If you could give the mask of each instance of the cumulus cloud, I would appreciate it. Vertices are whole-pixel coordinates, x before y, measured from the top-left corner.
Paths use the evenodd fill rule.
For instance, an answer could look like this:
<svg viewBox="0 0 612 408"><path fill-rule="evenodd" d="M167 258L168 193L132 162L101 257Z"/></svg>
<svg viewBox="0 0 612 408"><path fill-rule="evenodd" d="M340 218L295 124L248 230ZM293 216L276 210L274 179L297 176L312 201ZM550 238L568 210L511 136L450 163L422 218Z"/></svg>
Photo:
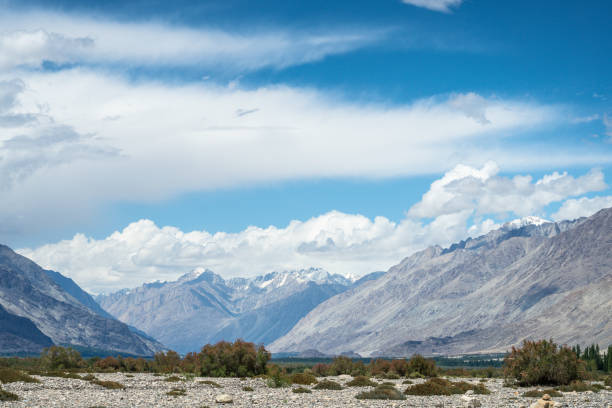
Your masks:
<svg viewBox="0 0 612 408"><path fill-rule="evenodd" d="M451 13L452 9L459 6L464 0L402 0L404 3L419 7L425 8L431 10L446 13Z"/></svg>
<svg viewBox="0 0 612 408"><path fill-rule="evenodd" d="M449 172L441 179L434 182L421 201L416 204L409 210L408 214L417 217L434 217L473 209L476 215L514 213L520 216L536 214L548 204L560 201L567 197L581 195L589 192L607 189L603 174L598 168L580 177L574 177L565 172L546 175L534 183L531 176L518 175L511 178L498 175L499 169L495 163L490 162L480 169L459 165Z"/></svg>
<svg viewBox="0 0 612 408"><path fill-rule="evenodd" d="M589 216L604 208L612 207L612 196L597 196L591 198L583 197L576 199L569 199L564 202L557 212L552 215L552 218L557 221L564 220L570 220Z"/></svg>
<svg viewBox="0 0 612 408"><path fill-rule="evenodd" d="M246 71L268 67L281 68L320 60L329 55L344 53L376 43L386 36L386 30L375 29L320 31L304 31L277 29L234 31L230 32L212 28L191 28L158 23L132 23L46 12L15 13L8 12L0 14L0 25L3 31L0 35L0 70L20 66L39 67L45 60L60 64L71 63L94 64L130 64L140 66L188 66L197 64L201 68L238 71Z"/></svg>
<svg viewBox="0 0 612 408"><path fill-rule="evenodd" d="M370 218L334 211L303 221L293 221L284 227L249 227L237 233L220 232L212 234L205 230L186 232L174 227L159 227L149 220L135 222L103 239L96 240L77 233L72 239L31 249L23 249L18 251L44 266L61 271L94 292L109 291L138 285L145 281L170 280L197 267L207 267L225 276L253 276L271 271L319 266L336 273L359 275L376 270L385 270L413 252L433 244L445 246L469 236L478 236L496 228L509 217L524 215L521 211L503 210L509 212L500 218L496 209L489 210L494 214L475 216L489 207L480 205L488 200L493 190L502 184L507 197L520 198L531 203L527 207L539 214L552 197L542 201L536 191L541 188L555 191L556 200L560 201L590 189L600 188L599 174L596 170L578 178L556 173L550 174L535 182L528 175L520 177L520 182L499 176L497 165L489 163L479 169L463 165L457 166L435 181L420 203L412 208L422 209L424 205L430 205L433 192L449 206L451 195L458 195L457 189L451 188L450 195L445 195L443 189L456 181L471 185L461 193L471 195L469 200L457 199L464 204L442 211L437 207L430 212L411 211L405 219L396 223L384 217ZM606 203L602 201L587 201L591 209ZM432 221L422 220L419 216L434 217ZM571 207L574 200L568 200L564 206ZM560 183L551 188L550 183Z"/></svg>

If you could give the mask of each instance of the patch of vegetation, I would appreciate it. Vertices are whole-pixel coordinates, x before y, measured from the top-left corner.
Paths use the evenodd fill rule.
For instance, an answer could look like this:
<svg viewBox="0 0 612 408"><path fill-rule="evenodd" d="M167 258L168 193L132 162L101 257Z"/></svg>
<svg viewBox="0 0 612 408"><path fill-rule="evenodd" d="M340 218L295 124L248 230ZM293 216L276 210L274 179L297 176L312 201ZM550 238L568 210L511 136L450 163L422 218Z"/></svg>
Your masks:
<svg viewBox="0 0 612 408"><path fill-rule="evenodd" d="M609 376L604 379L604 385L611 387L612 387L612 376Z"/></svg>
<svg viewBox="0 0 612 408"><path fill-rule="evenodd" d="M404 385L409 385L413 384L413 381L412 381L408 379L405 380L401 383Z"/></svg>
<svg viewBox="0 0 612 408"><path fill-rule="evenodd" d="M569 347L565 346L558 347L552 340L533 341L525 340L521 349L513 347L511 352L504 361L504 375L508 378L513 378L520 386L547 385L566 385L574 381L585 378L585 365Z"/></svg>
<svg viewBox="0 0 612 408"><path fill-rule="evenodd" d="M269 388L276 388L287 387L291 384L291 379L287 375L285 370L274 364L268 365L268 374L266 383Z"/></svg>
<svg viewBox="0 0 612 408"><path fill-rule="evenodd" d="M19 400L19 396L13 393L7 391L0 388L0 401L17 401Z"/></svg>
<svg viewBox="0 0 612 408"><path fill-rule="evenodd" d="M36 375L47 377L67 378L70 379L83 379L82 377L77 374L73 372L57 371L45 371L41 372L35 372L35 376Z"/></svg>
<svg viewBox="0 0 612 408"><path fill-rule="evenodd" d="M528 391L522 394L522 397L536 398L540 398L545 394L547 394L552 397L561 397L564 395L554 389L545 389L545 390L538 391L540 390L534 390Z"/></svg>
<svg viewBox="0 0 612 408"><path fill-rule="evenodd" d="M588 384L582 381L574 381L569 384L558 387L560 391L567 392L587 392L585 391L599 392L601 388L590 384Z"/></svg>
<svg viewBox="0 0 612 408"><path fill-rule="evenodd" d="M293 384L306 385L316 384L318 382L315 376L311 374L303 373L296 373L290 376L292 385Z"/></svg>
<svg viewBox="0 0 612 408"><path fill-rule="evenodd" d="M243 388L242 386L242 390L246 392L252 392L255 390L252 387L248 386L244 386Z"/></svg>
<svg viewBox="0 0 612 408"><path fill-rule="evenodd" d="M374 390L362 392L355 396L358 399L369 399L392 400L404 400L405 396L397 389L392 385L388 385L382 384L377 386Z"/></svg>
<svg viewBox="0 0 612 408"><path fill-rule="evenodd" d="M456 382L452 382L448 380L440 378L432 378L421 384L417 384L407 388L404 393L408 395L443 395L464 394L466 391L471 390L476 394L490 394L490 391L482 384L471 384L464 381Z"/></svg>
<svg viewBox="0 0 612 408"><path fill-rule="evenodd" d="M125 374L125 377L130 378L134 378L134 375L132 374Z"/></svg>
<svg viewBox="0 0 612 408"><path fill-rule="evenodd" d="M95 384L101 386L108 389L125 389L125 387L123 384L113 381L94 380L90 383Z"/></svg>
<svg viewBox="0 0 612 408"><path fill-rule="evenodd" d="M320 390L342 390L342 386L338 383L334 381L328 380L323 380L313 387L313 389Z"/></svg>
<svg viewBox="0 0 612 408"><path fill-rule="evenodd" d="M303 387L299 386L301 387L293 388L292 391L294 393L311 393L311 390L307 388Z"/></svg>
<svg viewBox="0 0 612 408"><path fill-rule="evenodd" d="M213 381L209 380L200 380L202 381L198 381L198 383L203 384L211 385L214 388L223 388L221 385Z"/></svg>
<svg viewBox="0 0 612 408"><path fill-rule="evenodd" d="M93 381L97 379L93 374L87 374L83 376L82 375L81 379L87 381Z"/></svg>
<svg viewBox="0 0 612 408"><path fill-rule="evenodd" d="M166 395L175 397L184 396L187 394L185 389L181 388L173 388L173 389L166 393Z"/></svg>
<svg viewBox="0 0 612 408"><path fill-rule="evenodd" d="M62 370L67 369L82 368L87 366L87 364L83 359L80 353L72 348L66 348L59 346L53 346L44 349L40 357L40 363L41 367L51 370Z"/></svg>
<svg viewBox="0 0 612 408"><path fill-rule="evenodd" d="M347 386L356 387L363 387L370 386L374 387L378 385L377 383L372 381L369 377L365 376L358 376L346 384Z"/></svg>
<svg viewBox="0 0 612 408"><path fill-rule="evenodd" d="M166 378L162 381L169 382L177 382L184 381L184 379L180 377L176 376L170 376Z"/></svg>
<svg viewBox="0 0 612 408"><path fill-rule="evenodd" d="M0 368L0 383L22 382L31 383L40 383L40 381L33 377L29 375L22 372L22 371L10 368Z"/></svg>
<svg viewBox="0 0 612 408"><path fill-rule="evenodd" d="M415 371L416 372L411 372L408 376L409 378L414 379L421 378L421 379L426 377L424 375L420 373Z"/></svg>

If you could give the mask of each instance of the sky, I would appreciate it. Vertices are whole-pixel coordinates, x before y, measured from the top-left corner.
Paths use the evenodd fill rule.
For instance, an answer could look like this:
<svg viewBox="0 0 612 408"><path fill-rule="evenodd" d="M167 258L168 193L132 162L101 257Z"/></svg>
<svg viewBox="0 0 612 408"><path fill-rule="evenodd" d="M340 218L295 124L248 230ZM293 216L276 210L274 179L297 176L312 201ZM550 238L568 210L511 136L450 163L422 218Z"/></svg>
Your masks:
<svg viewBox="0 0 612 408"><path fill-rule="evenodd" d="M157 280L171 280L198 267L210 268L224 277L253 276L275 271L314 267L353 276L386 269L418 250L483 234L513 219L531 215L554 221L585 216L612 205L612 27L612 3L605 1L364 0L299 2L226 0L222 1L136 1L0 0L0 241L44 266L67 275L92 293L108 292Z"/></svg>

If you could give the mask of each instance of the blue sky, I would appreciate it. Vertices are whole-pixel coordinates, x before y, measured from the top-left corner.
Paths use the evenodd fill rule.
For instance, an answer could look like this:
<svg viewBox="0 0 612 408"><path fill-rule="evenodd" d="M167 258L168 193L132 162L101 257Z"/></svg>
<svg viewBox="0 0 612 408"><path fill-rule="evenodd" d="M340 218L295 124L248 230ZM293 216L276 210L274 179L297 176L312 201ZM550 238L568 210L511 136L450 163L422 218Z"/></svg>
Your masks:
<svg viewBox="0 0 612 408"><path fill-rule="evenodd" d="M359 274L388 267L415 250L485 232L510 219L532 214L552 220L587 215L612 203L612 103L610 1L550 1L406 0L307 2L229 0L221 1L0 1L0 192L0 241L16 248L46 266L61 270L95 292L173 277L199 266L211 267L223 275L248 275L276 269L322 266L337 272Z"/></svg>

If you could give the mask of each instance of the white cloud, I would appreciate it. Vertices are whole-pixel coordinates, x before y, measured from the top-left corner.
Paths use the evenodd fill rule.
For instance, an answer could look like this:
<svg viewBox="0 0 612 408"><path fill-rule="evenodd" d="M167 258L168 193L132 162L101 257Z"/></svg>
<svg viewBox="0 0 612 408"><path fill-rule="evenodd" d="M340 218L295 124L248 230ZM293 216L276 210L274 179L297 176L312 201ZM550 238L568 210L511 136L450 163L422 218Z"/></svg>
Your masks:
<svg viewBox="0 0 612 408"><path fill-rule="evenodd" d="M537 213L550 201L540 199L536 190L543 188L547 191L554 190L557 202L590 189L599 189L598 172L593 171L579 178L573 178L564 174L553 173L533 183L530 176L521 176L518 183L513 179L497 176L498 168L493 162L479 169L461 165L449 171L439 180L435 181L415 209L429 204L434 191L448 205L448 197L439 190L456 182L477 181L485 186L469 189L471 200L457 199L468 204L441 211L438 207L420 215L435 217L428 224L412 214L398 223L379 216L374 219L333 211L305 221L293 221L283 228L275 227L262 228L253 226L237 233L197 231L184 232L174 227L159 227L149 220L135 222L103 239L97 240L78 234L71 239L33 249L23 249L18 251L46 267L61 271L94 292L110 291L125 287L132 287L148 281L173 279L197 267L207 267L225 276L253 276L271 271L319 266L336 273L360 275L371 271L387 269L415 251L434 244L446 246L468 236L478 236L498 227L500 222L523 213L502 209L509 213L498 218L496 209L491 210L492 214L477 216L496 187L503 186L506 198L529 200L529 207ZM455 188L450 194L458 194ZM588 202L595 206L602 204Z"/></svg>
<svg viewBox="0 0 612 408"><path fill-rule="evenodd" d="M11 140L38 140L51 127L69 129L81 137L42 147L45 166L36 165L22 173L0 202L1 229L16 223L10 231L31 234L53 227L78 224L90 218L93 211L111 203L127 200L140 202L165 199L185 192L233 187L255 183L323 177L389 177L440 172L457 162L477 163L487 156L508 169L530 167L609 162L610 155L576 151L570 156L553 146L545 157L535 153L516 152L511 148L499 149L499 143L507 137L557 121L558 113L554 107L468 94L429 98L398 106L344 100L338 96L310 89L275 86L250 89L222 87L206 82L184 85L173 85L142 81L134 83L117 76L76 68L52 73L22 71L0 77L6 83L20 78L1 115L29 115L37 120L4 127L0 137L0 160L5 178L17 164L12 162ZM27 163L37 163L38 152L21 149Z"/></svg>
<svg viewBox="0 0 612 408"><path fill-rule="evenodd" d="M565 201L556 213L552 214L552 218L557 221L564 220L571 220L589 216L604 208L612 207L612 196L597 196L591 198L583 197L576 199L570 199Z"/></svg>
<svg viewBox="0 0 612 408"><path fill-rule="evenodd" d="M140 66L185 66L196 65L201 68L240 72L268 67L281 68L320 60L329 55L344 53L376 43L386 36L386 31L362 28L358 31L354 30L302 31L281 29L249 30L229 32L213 28L202 28L198 29L152 22L146 23L117 22L100 18L44 12L18 13L7 12L0 14L0 69L8 69L20 66L39 67L45 60L57 63L112 64L128 64Z"/></svg>
<svg viewBox="0 0 612 408"><path fill-rule="evenodd" d="M457 7L464 1L462 0L401 0L405 3L418 7L420 7L440 12L449 13L453 10L451 9Z"/></svg>
<svg viewBox="0 0 612 408"><path fill-rule="evenodd" d="M422 200L411 208L407 214L416 217L438 217L445 214L450 214L473 209L476 215L493 214L502 215L508 213L514 213L520 216L536 214L544 207L551 203L561 201L567 197L580 195L590 192L603 190L607 188L602 171L595 169L585 175L576 178L568 174L555 172L545 176L533 183L531 176L524 176L518 175L511 178L496 175L500 171L495 163L489 162L481 169L476 169L468 166L460 165L449 172L441 179L433 183L429 191L424 195Z"/></svg>

